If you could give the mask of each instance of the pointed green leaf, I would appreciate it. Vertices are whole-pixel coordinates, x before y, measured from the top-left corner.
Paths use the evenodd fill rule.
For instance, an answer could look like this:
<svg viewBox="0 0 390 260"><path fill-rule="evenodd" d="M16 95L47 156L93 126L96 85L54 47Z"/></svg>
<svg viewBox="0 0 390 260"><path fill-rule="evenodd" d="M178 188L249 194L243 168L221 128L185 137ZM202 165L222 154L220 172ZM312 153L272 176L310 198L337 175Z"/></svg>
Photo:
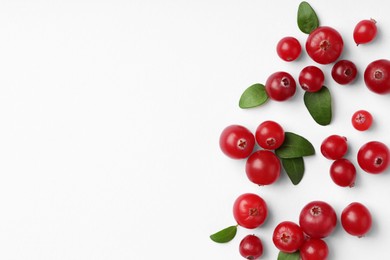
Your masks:
<svg viewBox="0 0 390 260"><path fill-rule="evenodd" d="M278 157L281 158L287 159L292 158L297 158L301 157L308 156L315 154L315 150L313 146L308 140L301 136L290 132L285 132L285 139L281 147L277 148L275 152Z"/></svg>
<svg viewBox="0 0 390 260"><path fill-rule="evenodd" d="M323 86L320 91L316 92L305 92L304 97L304 103L310 114L317 123L324 126L329 125L332 119L332 103L330 91L327 87Z"/></svg>
<svg viewBox="0 0 390 260"><path fill-rule="evenodd" d="M211 240L218 243L225 243L231 241L235 236L237 232L237 225L233 226L230 226L215 233L211 235L210 236Z"/></svg>
<svg viewBox="0 0 390 260"><path fill-rule="evenodd" d="M265 86L261 84L257 83L256 83L247 88L243 93L240 98L239 103L239 107L244 109L246 108L250 108L259 106L263 104L268 100L268 96L265 90Z"/></svg>
<svg viewBox="0 0 390 260"><path fill-rule="evenodd" d="M280 251L278 255L278 256L277 260L298 260L300 259L300 255L299 251L292 253L285 253Z"/></svg>
<svg viewBox="0 0 390 260"><path fill-rule="evenodd" d="M304 1L302 2L301 2L298 9L297 20L298 26L300 30L304 33L309 34L315 29L319 27L319 21L317 16L314 10L310 5L310 4Z"/></svg>
<svg viewBox="0 0 390 260"><path fill-rule="evenodd" d="M304 165L304 161L302 157L297 157L299 158L292 158L288 159L284 158L281 158L281 160L283 167L291 181L294 185L297 185L302 180L304 173L305 169Z"/></svg>

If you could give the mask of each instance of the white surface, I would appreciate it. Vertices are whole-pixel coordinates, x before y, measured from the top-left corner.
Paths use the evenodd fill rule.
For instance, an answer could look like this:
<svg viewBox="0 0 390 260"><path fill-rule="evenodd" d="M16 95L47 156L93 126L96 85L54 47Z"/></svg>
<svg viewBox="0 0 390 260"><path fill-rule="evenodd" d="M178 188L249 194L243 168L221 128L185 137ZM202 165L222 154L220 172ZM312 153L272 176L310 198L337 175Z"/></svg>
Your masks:
<svg viewBox="0 0 390 260"><path fill-rule="evenodd" d="M374 219L373 231L362 240L349 236L339 227L327 241L331 251L329 259L385 259L390 241L390 211L388 207L390 172L375 177L359 170L355 189L343 189L333 184L327 174L330 163L319 154L320 142L330 134L346 135L350 145L348 156L354 163L358 148L367 141L375 139L390 145L388 112L390 96L378 96L366 90L361 75L352 86L339 86L330 79L330 66L322 66L334 99L334 118L331 126L321 127L312 120L304 106L300 88L292 100L283 103L271 102L258 109L240 110L237 104L242 91L254 82L264 83L268 75L277 70L289 71L295 78L303 67L312 63L305 53L298 62L287 63L280 60L275 53L276 42L283 37L291 34L304 43L306 37L296 26L296 13L299 1L134 1L19 1L0 2L0 159L0 259L95 259L239 259L238 243L245 234L256 233L264 242L265 251L263 259L276 259L277 251L270 240L274 225L283 220L297 221L300 209L311 200L320 199L332 203L339 216L343 207L353 201L364 202L371 211ZM260 188L248 181L244 171L244 161L233 161L223 155L218 146L219 133L229 124L242 124L253 130L265 119L277 120L287 130L303 135L315 145L318 155L306 159L306 173L302 182L294 187L284 175L275 185ZM361 73L371 60L389 57L390 33L390 18L386 1L309 1L317 12L322 24L334 27L344 35L345 47L343 58L354 60ZM209 238L210 234L234 223L231 209L234 199L243 192L257 192L268 202L270 215L264 227L251 231L240 228L234 241L223 245L213 243ZM352 40L352 31L357 21L371 17L378 21L379 35L373 44L356 47ZM362 133L355 131L350 124L350 115L361 107L373 113L375 124L370 131Z"/></svg>

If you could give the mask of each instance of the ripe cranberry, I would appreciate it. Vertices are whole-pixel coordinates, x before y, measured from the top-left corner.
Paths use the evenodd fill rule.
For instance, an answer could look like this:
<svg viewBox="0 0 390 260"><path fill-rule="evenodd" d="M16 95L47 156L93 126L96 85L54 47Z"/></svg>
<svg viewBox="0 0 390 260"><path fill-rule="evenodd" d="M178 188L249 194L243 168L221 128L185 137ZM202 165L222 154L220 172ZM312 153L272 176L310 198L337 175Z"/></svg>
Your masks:
<svg viewBox="0 0 390 260"><path fill-rule="evenodd" d="M252 152L254 148L255 143L255 139L253 134L248 129L243 126L237 125L230 125L223 130L220 136L219 143L221 149L224 154L231 158L236 159L243 159L248 157Z"/></svg>
<svg viewBox="0 0 390 260"><path fill-rule="evenodd" d="M265 87L267 93L270 98L277 101L282 101L286 100L290 98L295 94L296 88L296 83L294 79L289 73L285 72L275 72L269 76L266 82Z"/></svg>
<svg viewBox="0 0 390 260"><path fill-rule="evenodd" d="M256 130L255 134L255 138L260 147L270 150L274 150L278 148L283 144L285 136L285 134L284 130L281 125L273 121L265 121L259 125Z"/></svg>
<svg viewBox="0 0 390 260"><path fill-rule="evenodd" d="M328 159L333 160L341 159L346 153L348 149L347 140L346 138L338 135L331 135L323 140L323 141L320 148L322 153L324 157Z"/></svg>
<svg viewBox="0 0 390 260"><path fill-rule="evenodd" d="M331 74L333 79L338 83L342 85L344 85L352 83L355 79L357 75L357 70L356 65L352 62L348 60L341 60L337 62L336 62L332 68Z"/></svg>
<svg viewBox="0 0 390 260"><path fill-rule="evenodd" d="M321 201L312 201L305 206L301 211L299 218L299 224L304 232L311 238L323 238L329 236L334 230L336 226L337 222L337 218L336 214L334 210L328 203Z"/></svg>
<svg viewBox="0 0 390 260"><path fill-rule="evenodd" d="M310 92L315 92L319 91L322 87L324 83L325 78L324 74L321 69L315 66L308 66L304 68L303 68L299 75L299 79L298 80L303 90Z"/></svg>
<svg viewBox="0 0 390 260"><path fill-rule="evenodd" d="M278 42L276 50L279 57L285 61L289 61L288 62L296 60L299 57L301 53L301 46L299 42L296 38L292 37L284 37Z"/></svg>
<svg viewBox="0 0 390 260"><path fill-rule="evenodd" d="M261 241L260 238L254 235L246 235L241 241L239 245L239 251L240 253L244 258L252 260L260 258L263 253L263 246Z"/></svg>
<svg viewBox="0 0 390 260"><path fill-rule="evenodd" d="M341 35L334 29L330 27L325 26L321 26L311 32L306 42L306 50L309 56L316 62L322 64L329 64L337 60L340 56L342 52L343 48L343 41Z"/></svg>
<svg viewBox="0 0 390 260"><path fill-rule="evenodd" d="M363 131L368 130L371 126L373 121L373 117L372 116L368 111L364 110L357 110L353 115L351 120L354 128L360 131Z"/></svg>
<svg viewBox="0 0 390 260"><path fill-rule="evenodd" d="M273 234L273 242L276 247L281 251L287 253L292 253L296 251L300 248L304 241L304 234L300 226L293 222L289 221L285 221L278 224L275 228Z"/></svg>
<svg viewBox="0 0 390 260"><path fill-rule="evenodd" d="M281 171L281 166L279 158L272 152L267 150L260 150L255 152L247 159L246 166L246 173L249 180L256 184L261 185L268 185L274 183L279 178Z"/></svg>
<svg viewBox="0 0 390 260"><path fill-rule="evenodd" d="M268 212L266 202L259 196L255 194L251 193L246 193L239 196L235 201L233 207L233 214L235 219L240 226L250 229L256 228L262 225L265 221L267 217Z"/></svg>
<svg viewBox="0 0 390 260"><path fill-rule="evenodd" d="M372 224L372 219L370 211L362 204L357 202L353 202L346 207L342 212L341 217L341 223L345 231L350 234L354 236L362 237L363 236L370 231Z"/></svg>
<svg viewBox="0 0 390 260"><path fill-rule="evenodd" d="M332 164L330 168L330 176L334 183L342 187L353 187L355 182L356 176L356 169L354 165L347 159L342 158L342 159L335 160Z"/></svg>
<svg viewBox="0 0 390 260"><path fill-rule="evenodd" d="M362 44L368 43L372 41L373 41L377 34L377 29L376 22L373 18L369 20L363 20L358 23L355 27L353 32L353 36L354 40L357 45Z"/></svg>
<svg viewBox="0 0 390 260"><path fill-rule="evenodd" d="M376 60L370 63L365 70L364 75L364 80L366 85L369 89L375 93L380 94L385 94L390 93L390 60L382 59L378 60Z"/></svg>
<svg viewBox="0 0 390 260"><path fill-rule="evenodd" d="M357 160L359 165L362 169L368 173L377 174L384 172L388 167L390 158L389 151L388 147L384 144L380 142L376 141L372 141L363 145L359 150L357 156Z"/></svg>
<svg viewBox="0 0 390 260"><path fill-rule="evenodd" d="M327 245L325 241L321 239L317 239L309 238L304 243L300 249L300 255L302 260L326 260L328 256L329 252L328 246Z"/></svg>

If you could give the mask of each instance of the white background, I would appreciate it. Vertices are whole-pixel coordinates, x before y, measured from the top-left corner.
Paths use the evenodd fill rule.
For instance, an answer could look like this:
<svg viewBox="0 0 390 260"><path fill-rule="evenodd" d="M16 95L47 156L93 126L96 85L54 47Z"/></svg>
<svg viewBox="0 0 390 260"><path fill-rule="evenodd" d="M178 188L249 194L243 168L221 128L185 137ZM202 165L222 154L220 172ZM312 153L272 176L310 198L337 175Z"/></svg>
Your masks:
<svg viewBox="0 0 390 260"><path fill-rule="evenodd" d="M321 127L313 121L303 104L303 91L299 88L294 98L285 102L269 102L260 108L241 110L238 106L239 95L250 85L257 82L264 83L269 74L279 70L289 71L295 78L303 67L314 64L304 52L297 62L285 63L276 56L275 45L284 36L295 36L303 45L307 36L300 32L296 24L296 12L300 1L223 0L205 1L118 1L73 0L69 1L0 1L0 259L16 259L94 259L241 259L238 250L239 241L247 234L255 233L263 240L265 251L263 259L276 259L277 251L271 240L272 230L282 220L298 221L299 210L311 200L323 200L333 205L339 217L343 208L352 201L361 201L371 210L374 222L372 231L363 239L348 236L339 225L327 240L330 250L330 259L384 259L388 254L390 222L389 197L390 171L380 175L370 175L359 170L355 188L341 188L332 183L328 171L331 162L322 157L319 151L320 142L330 134L345 135L349 141L348 158L356 163L356 153L360 146L369 140L378 140L390 145L389 96L379 96L368 91L361 76L367 63L379 58L390 58L390 18L386 1L310 1L322 24L336 28L344 36L345 48L342 58L351 59L357 64L360 74L355 84L343 86L334 83L330 76L331 65L322 67L333 98L334 116L331 126ZM245 160L235 161L224 156L218 146L219 133L229 124L241 124L254 131L261 122L269 119L277 121L288 131L298 133L311 141L317 150L317 155L305 159L306 169L304 178L298 186L293 186L285 175L274 185L261 188L249 182L244 173ZM264 226L255 230L239 228L236 239L223 245L212 242L209 235L234 223L231 204L243 192L256 192L268 202L270 215ZM377 20L379 31L375 43L356 47L352 39L352 32L356 22L373 17ZM374 126L367 132L358 132L351 127L350 118L353 112L361 108L369 110L374 116Z"/></svg>

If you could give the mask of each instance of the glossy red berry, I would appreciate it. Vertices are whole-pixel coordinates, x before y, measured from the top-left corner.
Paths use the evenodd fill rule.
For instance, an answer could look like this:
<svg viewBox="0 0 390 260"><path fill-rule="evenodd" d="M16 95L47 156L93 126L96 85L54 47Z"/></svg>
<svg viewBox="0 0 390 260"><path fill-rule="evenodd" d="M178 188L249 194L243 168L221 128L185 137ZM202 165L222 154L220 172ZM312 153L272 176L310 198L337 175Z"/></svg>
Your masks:
<svg viewBox="0 0 390 260"><path fill-rule="evenodd" d="M274 150L280 147L283 143L285 138L285 134L284 130L281 125L273 121L268 120L270 121L265 121L260 124L257 128L255 134L255 138L260 147L270 150Z"/></svg>
<svg viewBox="0 0 390 260"><path fill-rule="evenodd" d="M356 169L352 162L351 162L347 159L342 158L342 159L335 160L332 164L330 168L330 176L334 183L342 187L353 187L355 182L356 176Z"/></svg>
<svg viewBox="0 0 390 260"><path fill-rule="evenodd" d="M294 79L289 73L280 71L281 72L276 72L270 75L267 80L265 86L266 92L271 99L278 101L282 101L286 100L290 98L295 94L296 88L296 83Z"/></svg>
<svg viewBox="0 0 390 260"><path fill-rule="evenodd" d="M254 148L255 144L255 138L252 132L243 126L237 125L230 125L223 130L220 136L219 143L221 149L224 154L231 158L236 159L243 159L248 157L252 152Z"/></svg>
<svg viewBox="0 0 390 260"><path fill-rule="evenodd" d="M381 60L376 60L370 63L366 68L364 74L364 79L365 83L369 90L370 90L375 93L380 94L385 94L390 93L390 60L384 59L379 59Z"/></svg>
<svg viewBox="0 0 390 260"><path fill-rule="evenodd" d="M342 226L346 232L354 236L361 237L368 233L370 231L372 224L372 217L370 211L362 204L357 202L353 202L344 209L341 214L341 222Z"/></svg>
<svg viewBox="0 0 390 260"><path fill-rule="evenodd" d="M239 245L239 251L240 253L244 258L252 260L257 259L261 257L263 253L263 247L261 239L255 235L246 235L241 241Z"/></svg>
<svg viewBox="0 0 390 260"><path fill-rule="evenodd" d="M329 236L334 230L336 226L337 222L337 217L334 209L328 203L321 201L312 201L305 206L301 211L299 218L299 224L306 235L312 238L323 238Z"/></svg>
<svg viewBox="0 0 390 260"><path fill-rule="evenodd" d="M376 22L373 18L369 20L363 20L358 23L355 27L353 32L353 36L354 40L357 45L361 44L365 44L370 42L373 41L377 34L377 29Z"/></svg>
<svg viewBox="0 0 390 260"><path fill-rule="evenodd" d="M356 65L352 62L348 60L340 60L333 65L331 72L332 78L339 84L344 85L352 83L355 79L357 75L357 69Z"/></svg>
<svg viewBox="0 0 390 260"><path fill-rule="evenodd" d="M304 234L300 226L293 222L289 221L285 221L278 224L275 228L273 234L273 242L276 247L281 251L287 253L292 253L296 251L300 248L304 241Z"/></svg>
<svg viewBox="0 0 390 260"><path fill-rule="evenodd" d="M320 239L318 239L308 238L304 243L300 249L300 252L301 260L326 260L328 256L329 252L329 250L327 244L324 240Z"/></svg>
<svg viewBox="0 0 390 260"><path fill-rule="evenodd" d="M300 73L298 79L299 83L303 90L310 92L315 92L319 91L322 87L324 83L325 77L323 71L319 68L315 66L308 66L304 68L303 68Z"/></svg>
<svg viewBox="0 0 390 260"><path fill-rule="evenodd" d="M276 50L278 55L282 60L290 62L295 60L300 56L302 48L299 42L296 38L292 37L284 37L278 42Z"/></svg>
<svg viewBox="0 0 390 260"><path fill-rule="evenodd" d="M389 164L390 156L388 147L384 143L376 141L370 141L362 146L359 150L357 156L357 160L360 167L362 169L368 173L377 174L382 173L388 168Z"/></svg>
<svg viewBox="0 0 390 260"><path fill-rule="evenodd" d="M371 126L373 122L373 118L371 114L368 111L364 110L357 110L353 115L351 120L352 122L353 127L357 130L361 131L365 131L369 129Z"/></svg>
<svg viewBox="0 0 390 260"><path fill-rule="evenodd" d="M330 27L325 26L321 26L311 32L306 42L306 50L309 56L316 62L322 64L329 64L337 60L340 56L342 52L344 44L341 35L334 29Z"/></svg>
<svg viewBox="0 0 390 260"><path fill-rule="evenodd" d="M246 166L246 173L249 180L256 184L261 185L268 185L273 183L277 181L280 175L281 171L281 166L279 158L272 152L267 150L260 150L255 152L247 159Z"/></svg>
<svg viewBox="0 0 390 260"><path fill-rule="evenodd" d="M338 135L331 135L323 140L323 141L320 148L323 156L328 159L333 160L341 159L346 153L348 149L347 140L346 138Z"/></svg>
<svg viewBox="0 0 390 260"><path fill-rule="evenodd" d="M236 221L240 226L250 229L256 228L262 225L265 221L267 217L268 213L266 202L259 196L255 194L251 193L246 193L239 196L235 201L233 207L233 214Z"/></svg>

